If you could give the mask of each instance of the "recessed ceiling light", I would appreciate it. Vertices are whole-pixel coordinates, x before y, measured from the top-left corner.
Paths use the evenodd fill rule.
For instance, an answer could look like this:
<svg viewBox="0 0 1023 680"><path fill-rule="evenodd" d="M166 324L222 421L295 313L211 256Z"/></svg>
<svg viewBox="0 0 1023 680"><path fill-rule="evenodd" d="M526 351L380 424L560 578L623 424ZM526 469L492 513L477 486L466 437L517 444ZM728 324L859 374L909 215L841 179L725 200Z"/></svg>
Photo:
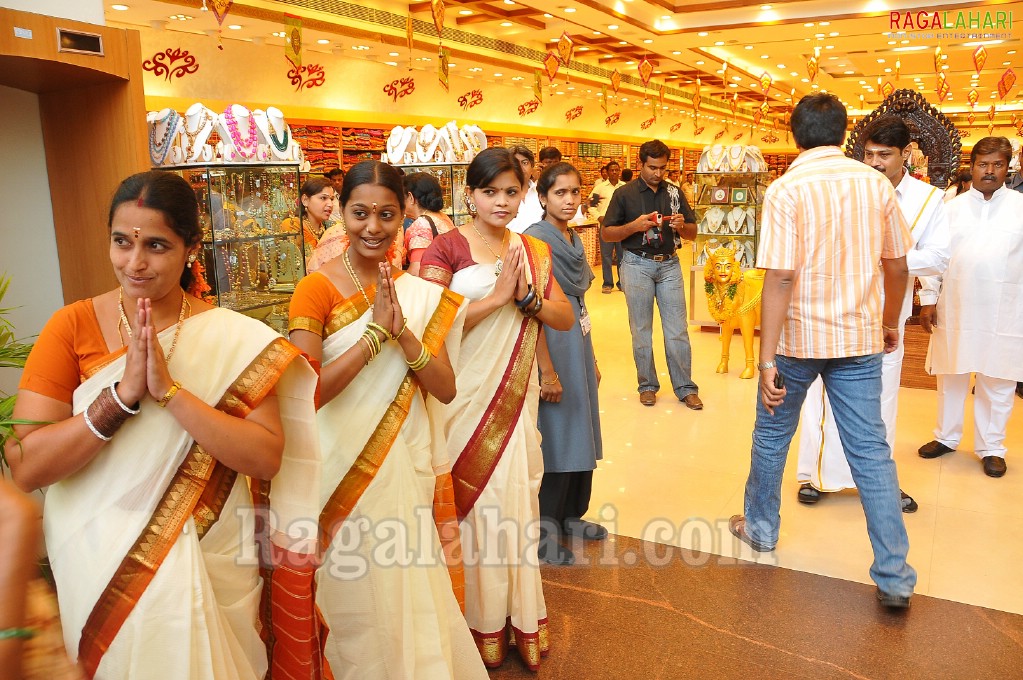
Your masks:
<svg viewBox="0 0 1023 680"><path fill-rule="evenodd" d="M847 70L843 72L846 75L851 75L855 72L851 70Z"/></svg>
<svg viewBox="0 0 1023 680"><path fill-rule="evenodd" d="M619 27L619 25L615 24L611 24L607 26L608 29L613 30L617 30Z"/></svg>
<svg viewBox="0 0 1023 680"><path fill-rule="evenodd" d="M699 38L700 37L706 37L708 34L708 32L704 31L702 31L698 33Z"/></svg>
<svg viewBox="0 0 1023 680"><path fill-rule="evenodd" d="M358 51L363 51L370 50L370 47L365 45L354 45L351 49ZM283 31L280 35L280 37L284 37Z"/></svg>
<svg viewBox="0 0 1023 680"><path fill-rule="evenodd" d="M390 51L389 56L394 57L400 56L400 53L396 52L391 52Z"/></svg>
<svg viewBox="0 0 1023 680"><path fill-rule="evenodd" d="M941 70L947 70L949 69L949 65L947 64L943 64L941 68L943 69Z"/></svg>
<svg viewBox="0 0 1023 680"><path fill-rule="evenodd" d="M796 72L790 72L790 75L794 77L798 76L798 73Z"/></svg>
<svg viewBox="0 0 1023 680"><path fill-rule="evenodd" d="M722 46L724 45L724 41L717 41L713 44L715 44L715 46Z"/></svg>
<svg viewBox="0 0 1023 680"><path fill-rule="evenodd" d="M643 40L644 44L650 44L654 41L651 39L645 39Z"/></svg>
<svg viewBox="0 0 1023 680"><path fill-rule="evenodd" d="M704 65L705 62L702 60L700 60L695 62L696 65Z"/></svg>
<svg viewBox="0 0 1023 680"><path fill-rule="evenodd" d="M286 37L286 33L282 31L278 32L273 32L271 35L274 37L278 37L282 38Z"/></svg>
<svg viewBox="0 0 1023 680"><path fill-rule="evenodd" d="M457 67L459 65L456 63L450 63L447 65L451 68Z"/></svg>
<svg viewBox="0 0 1023 680"><path fill-rule="evenodd" d="M592 31L593 35L597 35L597 36L601 35L601 32L599 31Z"/></svg>
<svg viewBox="0 0 1023 680"><path fill-rule="evenodd" d="M509 27L513 26L513 22L509 22L505 21L507 22L501 22L500 26L505 27Z"/></svg>
<svg viewBox="0 0 1023 680"><path fill-rule="evenodd" d="M720 69L715 72L719 74L724 74L724 69Z"/></svg>
<svg viewBox="0 0 1023 680"><path fill-rule="evenodd" d="M779 64L776 66L780 69L783 69L787 67L783 64Z"/></svg>
<svg viewBox="0 0 1023 680"><path fill-rule="evenodd" d="M633 61L628 61L627 60L626 65L633 65L636 63Z"/></svg>
<svg viewBox="0 0 1023 680"><path fill-rule="evenodd" d="M591 48L584 46L577 48L576 52L577 51L587 51Z"/></svg>
<svg viewBox="0 0 1023 680"><path fill-rule="evenodd" d="M827 50L829 50L834 49L834 45L826 45L825 48Z"/></svg>
<svg viewBox="0 0 1023 680"><path fill-rule="evenodd" d="M626 45L629 43L626 41L619 41L618 45Z"/></svg>
<svg viewBox="0 0 1023 680"><path fill-rule="evenodd" d="M317 40L318 45L319 44L324 44L322 45L329 44L330 44L330 40L326 39L321 39Z"/></svg>
<svg viewBox="0 0 1023 680"><path fill-rule="evenodd" d="M1004 66L1009 66L1011 62L1007 61L1006 61L1001 64Z"/></svg>
<svg viewBox="0 0 1023 680"><path fill-rule="evenodd" d="M681 53L681 51L677 51L677 50L672 52L673 55L680 55Z"/></svg>
<svg viewBox="0 0 1023 680"><path fill-rule="evenodd" d="M504 4L511 5L517 4L513 1L515 0L504 0Z"/></svg>
<svg viewBox="0 0 1023 680"><path fill-rule="evenodd" d="M863 85L867 84L865 80L861 80L857 82L859 83L857 84ZM919 79L920 78L916 79L919 80Z"/></svg>
<svg viewBox="0 0 1023 680"><path fill-rule="evenodd" d="M492 75L494 75L494 77L503 77L503 73L496 72Z"/></svg>
<svg viewBox="0 0 1023 680"><path fill-rule="evenodd" d="M126 5L120 4L113 4L115 5L111 5L111 9L118 11L125 11L129 9L130 8Z"/></svg>
<svg viewBox="0 0 1023 680"><path fill-rule="evenodd" d="M768 59L769 57L769 55L761 55L760 59Z"/></svg>
<svg viewBox="0 0 1023 680"><path fill-rule="evenodd" d="M802 78L801 81L802 82L806 83L810 81L809 80L808 78Z"/></svg>
<svg viewBox="0 0 1023 680"><path fill-rule="evenodd" d="M669 15L662 15L661 18L663 20L670 20L672 17Z"/></svg>
<svg viewBox="0 0 1023 680"><path fill-rule="evenodd" d="M520 76L516 76L511 79L514 81L520 81L524 79L524 77Z"/></svg>
<svg viewBox="0 0 1023 680"><path fill-rule="evenodd" d="M388 61L383 63L387 64L385 65L394 66L398 66L398 63L393 61Z"/></svg>
<svg viewBox="0 0 1023 680"><path fill-rule="evenodd" d="M909 42L908 38L900 41L901 44L908 44Z"/></svg>
<svg viewBox="0 0 1023 680"><path fill-rule="evenodd" d="M736 88L739 86L735 83L729 83L727 87Z"/></svg>
<svg viewBox="0 0 1023 680"><path fill-rule="evenodd" d="M567 13L573 13L577 10L576 9L571 7L567 7L563 10Z"/></svg>
<svg viewBox="0 0 1023 680"><path fill-rule="evenodd" d="M1016 54L1016 50L1010 50L1006 53L1009 55L1013 55Z"/></svg>
<svg viewBox="0 0 1023 680"><path fill-rule="evenodd" d="M765 5L761 5L760 9L764 11L768 11L772 9L772 6L768 4L763 4Z"/></svg>
<svg viewBox="0 0 1023 680"><path fill-rule="evenodd" d="M835 31L836 32L830 32L829 35L831 37L836 37L840 35L839 32Z"/></svg>
<svg viewBox="0 0 1023 680"><path fill-rule="evenodd" d="M469 15L473 14L473 10L460 10L459 13L461 15Z"/></svg>
<svg viewBox="0 0 1023 680"><path fill-rule="evenodd" d="M229 30L238 30L242 29L242 26L237 24L231 24L233 25L228 25Z"/></svg>
<svg viewBox="0 0 1023 680"><path fill-rule="evenodd" d="M816 33L814 37L819 39L825 37L825 34L823 33Z"/></svg>
<svg viewBox="0 0 1023 680"><path fill-rule="evenodd" d="M175 15L171 15L169 18L172 20L186 21L194 18L193 16L181 14L177 14Z"/></svg>
<svg viewBox="0 0 1023 680"><path fill-rule="evenodd" d="M890 68L885 68L884 71L886 73L891 73L892 71L892 69Z"/></svg>
<svg viewBox="0 0 1023 680"><path fill-rule="evenodd" d="M544 13L544 18L553 18L553 15L549 13Z"/></svg>
<svg viewBox="0 0 1023 680"><path fill-rule="evenodd" d="M750 45L745 45L744 48L746 50L752 50L754 46Z"/></svg>
<svg viewBox="0 0 1023 680"><path fill-rule="evenodd" d="M812 22L807 22L809 23L804 23L803 26L806 27L811 28L809 27L813 27L816 25Z"/></svg>
<svg viewBox="0 0 1023 680"><path fill-rule="evenodd" d="M817 24L820 26L829 26L831 22L827 21L822 21Z"/></svg>
<svg viewBox="0 0 1023 680"><path fill-rule="evenodd" d="M739 81L741 80L741 76L732 76L732 80L735 81Z"/></svg>

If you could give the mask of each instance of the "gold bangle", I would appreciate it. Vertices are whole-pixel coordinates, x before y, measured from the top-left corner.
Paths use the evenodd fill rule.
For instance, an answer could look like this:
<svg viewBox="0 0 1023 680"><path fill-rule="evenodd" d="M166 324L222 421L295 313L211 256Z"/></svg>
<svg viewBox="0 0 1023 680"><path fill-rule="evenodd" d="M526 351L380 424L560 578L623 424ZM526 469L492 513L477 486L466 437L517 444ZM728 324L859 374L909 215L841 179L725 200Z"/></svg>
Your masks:
<svg viewBox="0 0 1023 680"><path fill-rule="evenodd" d="M422 348L418 357L414 361L410 362L406 360L406 362L410 369L417 372L426 367L432 357L424 342L421 346Z"/></svg>
<svg viewBox="0 0 1023 680"><path fill-rule="evenodd" d="M372 351L369 345L369 341L364 337L360 337L357 344L361 351L364 359L364 366L369 364L373 358Z"/></svg>
<svg viewBox="0 0 1023 680"><path fill-rule="evenodd" d="M396 337L391 334L389 330L378 324L372 321L367 323L367 329L370 329L374 331L379 331L383 336L385 340L392 340Z"/></svg>
<svg viewBox="0 0 1023 680"><path fill-rule="evenodd" d="M896 326L890 326L882 324L882 329L886 331L898 332L900 327Z"/></svg>
<svg viewBox="0 0 1023 680"><path fill-rule="evenodd" d="M172 385L159 401L157 403L161 408L165 408L169 402L178 392L182 387L181 383L175 380Z"/></svg>
<svg viewBox="0 0 1023 680"><path fill-rule="evenodd" d="M371 351L374 357L381 351L382 344L378 335L371 330L367 328L362 337L365 338L370 346Z"/></svg>
<svg viewBox="0 0 1023 680"><path fill-rule="evenodd" d="M401 329L397 335L393 336L393 340L398 341L403 334L407 328L407 318L403 317L403 325Z"/></svg>
<svg viewBox="0 0 1023 680"><path fill-rule="evenodd" d="M545 386L548 385L553 385L559 381L559 375L555 370L553 373L554 377L553 380L545 381L541 376L540 384Z"/></svg>

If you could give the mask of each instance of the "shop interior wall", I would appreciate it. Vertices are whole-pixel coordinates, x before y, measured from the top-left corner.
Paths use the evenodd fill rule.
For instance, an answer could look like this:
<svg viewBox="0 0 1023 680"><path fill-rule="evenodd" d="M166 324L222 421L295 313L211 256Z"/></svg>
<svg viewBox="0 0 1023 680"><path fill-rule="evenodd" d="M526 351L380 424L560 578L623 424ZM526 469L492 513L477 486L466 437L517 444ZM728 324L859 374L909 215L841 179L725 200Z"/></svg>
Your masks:
<svg viewBox="0 0 1023 680"><path fill-rule="evenodd" d="M700 146L711 143L722 127L721 121L700 121L706 131L698 138L693 138L693 118L665 114L645 130L640 125L652 117L653 90L649 106L611 105L605 114L595 94L600 86L574 81L578 94L594 91L585 97L544 93L544 102L534 114L520 117L518 107L533 98L531 79L510 83L511 70L499 82L469 77L467 60L458 59L458 68L451 70L449 91L445 92L438 82L435 58L425 70L408 70L408 49L394 49L402 55L391 58L400 65L396 67L358 57L358 52L349 49L337 54L306 50L302 62L322 66L326 74L323 86L297 89L288 76L291 65L284 56L283 47L225 39L223 51L217 49L217 36L195 35L175 31L140 28L144 60L169 49L186 50L199 66L195 73L178 76L146 72L144 82L147 107L153 110L171 106L182 112L197 100L218 112L234 102L256 109L271 105L281 108L289 120L375 126L439 124L453 119L462 123L478 123L489 134L529 135L588 141L636 143L657 137L671 144ZM414 78L415 92L397 100L383 91L388 84L406 77ZM458 101L459 97L476 89L483 90L483 103L465 111ZM732 127L718 142L731 144L735 133L744 130L743 143L750 143L749 128ZM566 123L566 111L582 105L582 115ZM621 112L619 122L609 128L604 121L609 113ZM681 121L681 128L672 134L670 127ZM623 93L635 102L636 93ZM776 148L788 150L784 143Z"/></svg>
<svg viewBox="0 0 1023 680"><path fill-rule="evenodd" d="M0 7L29 12L101 25L105 25L103 4L102 0L0 0Z"/></svg>
<svg viewBox="0 0 1023 680"><path fill-rule="evenodd" d="M0 146L0 167L4 168L0 192L0 274L9 276L12 280L2 306L13 308L9 315L19 337L35 336L51 315L64 304L40 117L38 96L31 92L0 86L0 120L4 121L5 143ZM0 389L10 393L15 389L19 372L4 368L0 373Z"/></svg>

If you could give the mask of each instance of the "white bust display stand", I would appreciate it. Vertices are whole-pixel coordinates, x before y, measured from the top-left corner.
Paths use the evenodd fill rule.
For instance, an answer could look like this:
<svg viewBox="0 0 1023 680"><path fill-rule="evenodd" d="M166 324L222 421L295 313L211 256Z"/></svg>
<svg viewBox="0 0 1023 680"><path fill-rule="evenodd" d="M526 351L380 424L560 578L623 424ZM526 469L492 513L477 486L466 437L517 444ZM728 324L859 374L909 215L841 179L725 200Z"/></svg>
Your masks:
<svg viewBox="0 0 1023 680"><path fill-rule="evenodd" d="M290 127L287 123L281 110L275 107L267 107L266 111L257 109L252 112L260 139L259 145L260 149L257 157L266 156L267 160L286 161L293 161L298 160L298 143L294 139Z"/></svg>
<svg viewBox="0 0 1023 680"><path fill-rule="evenodd" d="M256 162L260 161L258 128L251 128L249 124L252 113L246 108L237 104L231 104L217 119L217 128L221 141L218 145L218 153L225 163L241 163ZM234 118L241 148L237 146L231 134L228 122L228 114ZM268 160L268 154L264 147L262 160Z"/></svg>
<svg viewBox="0 0 1023 680"><path fill-rule="evenodd" d="M184 158L184 154L176 138L180 135L182 124L182 118L172 109L166 108L159 111L147 113L148 137L150 160L154 166L180 164ZM162 144L156 146L159 140L163 140Z"/></svg>
<svg viewBox="0 0 1023 680"><path fill-rule="evenodd" d="M212 146L207 142L217 122L217 114L200 103L196 102L187 109L182 122L182 129L180 137L180 148L184 163L208 163L213 160L214 154Z"/></svg>

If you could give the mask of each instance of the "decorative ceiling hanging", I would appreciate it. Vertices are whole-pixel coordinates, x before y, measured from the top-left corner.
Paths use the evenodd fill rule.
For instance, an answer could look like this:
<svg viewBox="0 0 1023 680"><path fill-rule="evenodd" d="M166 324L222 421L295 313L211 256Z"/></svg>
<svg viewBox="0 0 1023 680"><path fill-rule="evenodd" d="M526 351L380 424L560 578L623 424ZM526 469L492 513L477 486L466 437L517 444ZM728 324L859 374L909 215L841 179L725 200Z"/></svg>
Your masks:
<svg viewBox="0 0 1023 680"><path fill-rule="evenodd" d="M696 88L693 97L692 101L694 113L698 115L702 98L700 93L701 81L699 77L697 77L696 82Z"/></svg>
<svg viewBox="0 0 1023 680"><path fill-rule="evenodd" d="M738 104L737 102L738 96L738 92L734 93L729 105L732 115L733 122L735 122L736 118Z"/></svg>
<svg viewBox="0 0 1023 680"><path fill-rule="evenodd" d="M608 93L606 85L601 85L601 106L602 110L606 113L608 109Z"/></svg>
<svg viewBox="0 0 1023 680"><path fill-rule="evenodd" d="M571 59L574 46L574 42L567 32L562 33L557 44L558 57L560 58L562 64L567 68Z"/></svg>
<svg viewBox="0 0 1023 680"><path fill-rule="evenodd" d="M210 6L218 23L218 49L223 51L222 34L222 24L233 4L233 0L208 0ZM204 1L204 7L206 6L207 0Z"/></svg>
<svg viewBox="0 0 1023 680"><path fill-rule="evenodd" d="M987 60L987 52L984 45L979 45L974 51L972 55L975 70L978 76L982 70Z"/></svg>
<svg viewBox="0 0 1023 680"><path fill-rule="evenodd" d="M890 81L885 81L885 82L881 89L881 94L885 99L891 95L894 91L894 87Z"/></svg>
<svg viewBox="0 0 1023 680"><path fill-rule="evenodd" d="M971 108L975 107L975 106L979 99L979 95L976 89L971 89L967 96Z"/></svg>
<svg viewBox="0 0 1023 680"><path fill-rule="evenodd" d="M769 115L770 110L770 106L768 101L766 98L759 108L760 112L765 116Z"/></svg>
<svg viewBox="0 0 1023 680"><path fill-rule="evenodd" d="M444 0L431 0L431 9L435 27L437 32L438 42L438 77L441 85L447 92L449 82L448 51L443 48L443 32L445 16L445 9Z"/></svg>
<svg viewBox="0 0 1023 680"><path fill-rule="evenodd" d="M811 84L815 82L818 72L818 62L819 48L815 48L815 54L808 59L806 64L808 77Z"/></svg>
<svg viewBox="0 0 1023 680"><path fill-rule="evenodd" d="M900 78L901 60L897 59L895 63L894 72L894 76L897 81Z"/></svg>
<svg viewBox="0 0 1023 680"><path fill-rule="evenodd" d="M610 80L613 91L617 98L618 92L620 88L621 80L621 76L620 72L616 68L612 73Z"/></svg>
<svg viewBox="0 0 1023 680"><path fill-rule="evenodd" d="M542 62L544 67L544 70L550 83L553 83L560 67L560 61L557 55L552 51L548 51Z"/></svg>
<svg viewBox="0 0 1023 680"><path fill-rule="evenodd" d="M534 75L533 92L536 100L541 103L543 99L543 91L542 78L545 71L538 69L534 69Z"/></svg>
<svg viewBox="0 0 1023 680"><path fill-rule="evenodd" d="M934 70L936 74L941 71L942 55L942 51L940 46L937 46L934 51Z"/></svg>
<svg viewBox="0 0 1023 680"><path fill-rule="evenodd" d="M765 71L761 76L759 81L761 86L762 92L766 95L769 90L773 81L772 77Z"/></svg>
<svg viewBox="0 0 1023 680"><path fill-rule="evenodd" d="M974 122L976 118L975 113L971 110L967 116L967 121L971 126Z"/></svg>
<svg viewBox="0 0 1023 680"><path fill-rule="evenodd" d="M647 86L653 71L653 65L645 56L638 65L637 68L642 82L645 88Z"/></svg>
<svg viewBox="0 0 1023 680"><path fill-rule="evenodd" d="M449 52L446 48L440 47L438 55L438 77L440 85L444 88L446 92L449 90Z"/></svg>
<svg viewBox="0 0 1023 680"><path fill-rule="evenodd" d="M289 14L285 14L285 56L296 67L302 67L302 21L300 17L294 16Z"/></svg>
<svg viewBox="0 0 1023 680"><path fill-rule="evenodd" d="M409 55L409 71L413 71L413 58L414 36L414 24L411 12L407 15L406 24L406 38Z"/></svg>
<svg viewBox="0 0 1023 680"><path fill-rule="evenodd" d="M936 93L938 94L939 102L943 102L946 98L950 91L950 86L949 86L944 72L939 72L937 76L937 80Z"/></svg>
<svg viewBox="0 0 1023 680"><path fill-rule="evenodd" d="M1016 81L1016 76L1012 68L1010 66L1002 75L997 85L997 88L1000 98L1003 99L1008 95Z"/></svg>
<svg viewBox="0 0 1023 680"><path fill-rule="evenodd" d="M993 122L994 119L996 114L996 107L993 103L988 110L988 115L989 121Z"/></svg>

